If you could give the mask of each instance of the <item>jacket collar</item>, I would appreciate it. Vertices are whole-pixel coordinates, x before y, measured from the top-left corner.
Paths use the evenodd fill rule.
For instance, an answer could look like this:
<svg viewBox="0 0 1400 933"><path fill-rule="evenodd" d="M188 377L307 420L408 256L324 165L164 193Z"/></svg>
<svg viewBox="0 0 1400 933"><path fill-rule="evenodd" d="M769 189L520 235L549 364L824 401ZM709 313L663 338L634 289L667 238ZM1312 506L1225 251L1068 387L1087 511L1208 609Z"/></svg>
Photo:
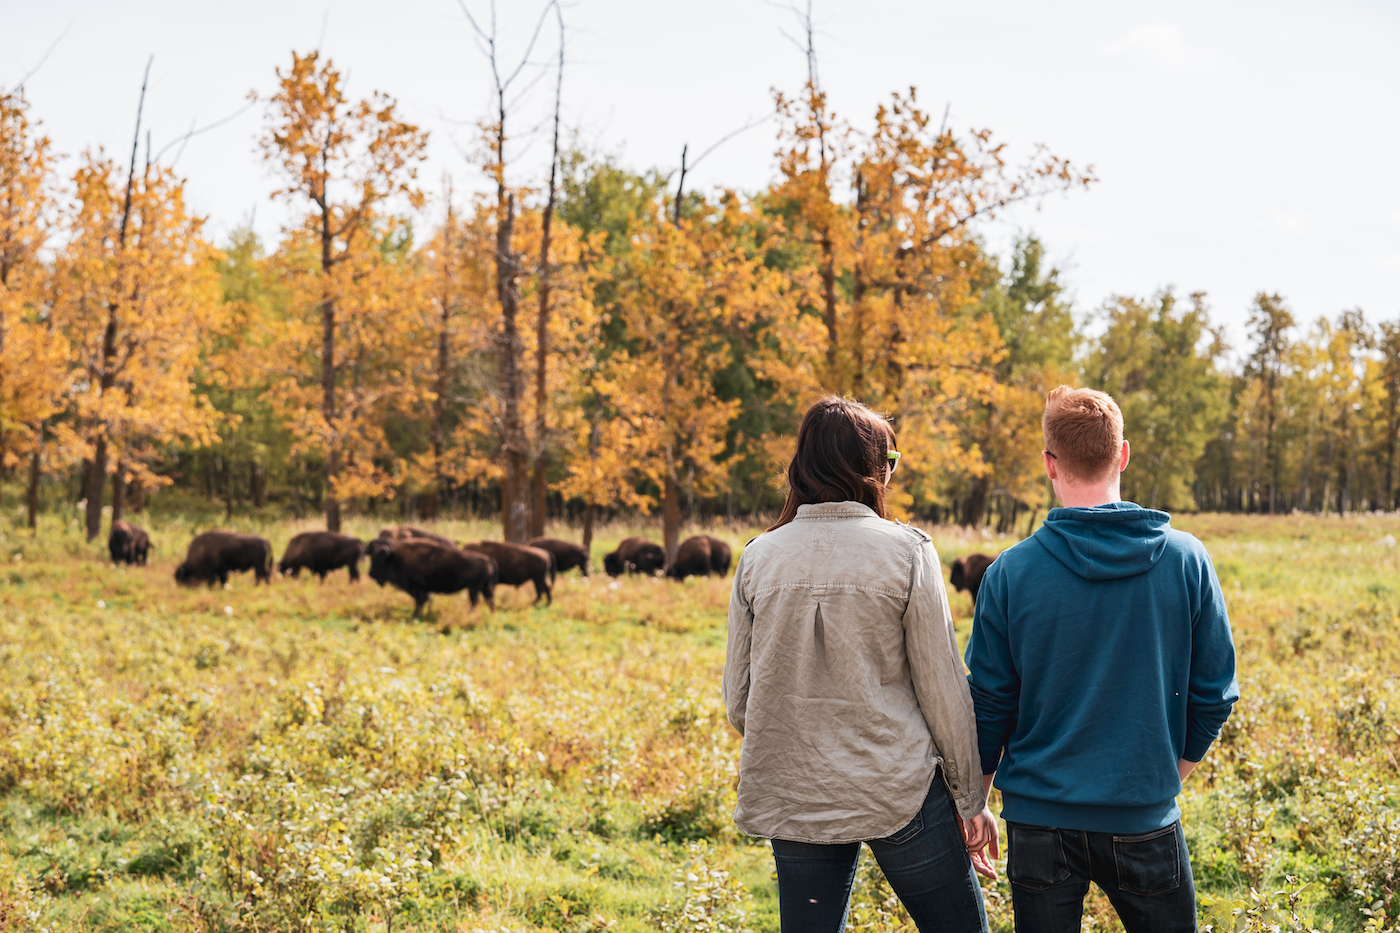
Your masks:
<svg viewBox="0 0 1400 933"><path fill-rule="evenodd" d="M849 518L878 518L877 512L862 503L852 501L813 503L799 505L794 521L818 521Z"/></svg>

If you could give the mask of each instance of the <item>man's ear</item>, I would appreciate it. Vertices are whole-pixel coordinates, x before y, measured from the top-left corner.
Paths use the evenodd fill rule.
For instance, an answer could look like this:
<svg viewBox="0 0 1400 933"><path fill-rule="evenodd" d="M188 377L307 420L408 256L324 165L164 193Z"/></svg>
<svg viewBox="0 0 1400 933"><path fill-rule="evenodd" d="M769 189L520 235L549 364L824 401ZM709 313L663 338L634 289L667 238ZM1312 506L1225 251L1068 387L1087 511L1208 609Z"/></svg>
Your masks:
<svg viewBox="0 0 1400 933"><path fill-rule="evenodd" d="M1130 460L1130 445L1128 440L1124 439L1122 443L1119 471L1120 473L1126 470Z"/></svg>
<svg viewBox="0 0 1400 933"><path fill-rule="evenodd" d="M1056 464L1055 460L1050 457L1049 454L1043 451L1042 458L1048 478L1053 481L1058 479Z"/></svg>

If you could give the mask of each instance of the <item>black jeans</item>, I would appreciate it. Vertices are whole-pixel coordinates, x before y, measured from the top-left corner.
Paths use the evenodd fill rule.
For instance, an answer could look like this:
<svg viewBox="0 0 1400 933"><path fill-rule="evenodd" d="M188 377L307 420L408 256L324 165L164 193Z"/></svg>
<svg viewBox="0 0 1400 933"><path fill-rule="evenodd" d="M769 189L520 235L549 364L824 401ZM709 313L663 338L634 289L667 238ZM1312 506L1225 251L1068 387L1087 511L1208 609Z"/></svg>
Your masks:
<svg viewBox="0 0 1400 933"><path fill-rule="evenodd" d="M1196 904L1190 863L1180 823L1144 834L1123 835L1032 826L1008 821L1008 866L1017 933L1079 933L1084 900L1091 881L1098 884L1111 901L1127 933L1193 933L1196 929Z"/></svg>
<svg viewBox="0 0 1400 933"><path fill-rule="evenodd" d="M953 806L939 773L919 813L907 826L890 836L867 842L895 892L921 932L986 933L987 921L981 893ZM836 933L845 929L851 892L860 853L860 843L815 844L773 839L772 846L777 871L781 927L783 933Z"/></svg>

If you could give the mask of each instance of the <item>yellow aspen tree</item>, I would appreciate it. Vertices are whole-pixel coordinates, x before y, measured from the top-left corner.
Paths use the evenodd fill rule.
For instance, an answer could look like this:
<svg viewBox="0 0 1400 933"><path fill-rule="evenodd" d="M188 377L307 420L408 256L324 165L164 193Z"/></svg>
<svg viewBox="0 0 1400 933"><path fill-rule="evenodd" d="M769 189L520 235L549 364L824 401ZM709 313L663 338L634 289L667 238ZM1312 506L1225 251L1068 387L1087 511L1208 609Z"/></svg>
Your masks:
<svg viewBox="0 0 1400 933"><path fill-rule="evenodd" d="M492 243L486 224L488 219L480 210L464 218L453 205L449 189L445 222L415 255L422 299L422 340L416 342L415 378L431 388L431 419L427 427L427 449L413 457L407 477L410 488L421 492L420 510L425 518L435 517L448 484L476 477L483 464L478 461L464 471L456 439L464 406L480 398L480 379L472 380L469 366L490 342L489 325Z"/></svg>
<svg viewBox="0 0 1400 933"><path fill-rule="evenodd" d="M377 404L402 384L394 354L384 343L395 333L392 318L406 313L390 283L396 270L385 259L387 240L392 234L385 203L398 196L416 207L422 200L415 186L417 164L424 158L427 133L399 119L394 101L381 93L356 102L346 97L340 72L317 52L294 56L290 69L278 71L278 90L268 99L269 127L262 140L263 155L281 173L286 185L275 194L305 210L289 231L281 254L294 289L294 315L275 323L267 350L284 353L277 364L285 376L275 386L275 403L300 442L298 452L320 455L326 483L324 500L327 529L340 530L342 499L385 492L391 482L375 457L383 453L382 428L371 423Z"/></svg>
<svg viewBox="0 0 1400 933"><path fill-rule="evenodd" d="M36 529L40 479L42 474L45 421L63 409L69 371L69 349L62 335L54 330L48 304L50 271L37 255L46 242L54 208L51 144L28 119L29 104L19 90L0 93L0 457L8 470L27 460L29 468L27 503L29 528Z"/></svg>
<svg viewBox="0 0 1400 933"><path fill-rule="evenodd" d="M816 373L821 391L852 394L895 417L910 457L898 480L902 490L925 481L929 471L964 464L970 456L940 413L949 399L989 393L992 386L987 362L1002 352L1000 337L988 317L972 313L983 260L973 225L1010 205L1092 182L1094 176L1039 148L1024 166L1008 166L1005 148L982 129L958 137L919 108L912 90L878 109L870 135L842 134L840 149L828 144L836 123L816 82L810 81L796 102L777 98L783 124L779 154L781 179L765 201L807 249L807 288L800 307L819 310L825 333L815 346L810 313L803 311L791 321L788 343L799 352L822 355L794 373ZM895 501L907 506L913 499L903 490Z"/></svg>
<svg viewBox="0 0 1400 933"><path fill-rule="evenodd" d="M640 219L633 230L632 245L619 270L617 309L626 331L626 341L611 363L615 406L632 427L643 456L636 460L636 471L661 489L664 537L668 560L674 559L679 535L682 483L703 492L723 481L725 433L740 407L739 399L722 400L715 391L714 378L732 359L726 331L754 314L755 308L775 299L775 274L766 271L740 235L749 213L736 196L729 194L705 216L681 217L678 223L668 222L660 205L652 216Z"/></svg>
<svg viewBox="0 0 1400 933"><path fill-rule="evenodd" d="M543 533L546 497L551 488L561 492L566 484L563 458L589 418L589 410L584 403L595 362L602 320L594 303L594 287L599 271L602 235L589 240L578 230L558 220L547 203L539 210L522 213L517 229L522 252L539 254L543 260L536 276L526 282L522 297L534 301L539 309L534 328L523 336L522 357L535 382L521 407L523 422L531 426L528 440L533 454L530 531ZM557 478L551 481L549 471L556 463L560 469ZM543 259L548 241L547 268Z"/></svg>
<svg viewBox="0 0 1400 933"><path fill-rule="evenodd" d="M114 474L113 513L120 517L126 483L133 478L148 490L171 482L151 471L147 462L158 445L180 440L199 446L213 439L216 414L206 398L195 395L193 381L203 339L214 329L220 309L215 249L202 238L202 220L187 214L182 183L167 169L149 164L138 176L126 177L99 154L87 153L74 178L75 207L68 242L58 264L58 283L54 314L77 356L81 377L75 390L74 433L87 458L87 533L90 540L100 532L105 480L109 471Z"/></svg>

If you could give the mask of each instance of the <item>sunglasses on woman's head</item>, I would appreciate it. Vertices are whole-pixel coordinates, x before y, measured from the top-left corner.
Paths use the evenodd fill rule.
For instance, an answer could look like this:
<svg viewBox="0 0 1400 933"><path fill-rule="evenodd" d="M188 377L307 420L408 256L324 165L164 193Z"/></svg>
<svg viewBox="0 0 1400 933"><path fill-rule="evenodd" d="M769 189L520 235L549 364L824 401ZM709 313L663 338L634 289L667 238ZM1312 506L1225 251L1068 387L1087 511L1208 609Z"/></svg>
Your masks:
<svg viewBox="0 0 1400 933"><path fill-rule="evenodd" d="M891 449L887 451L887 459L889 468L892 470L896 468L902 455L899 451Z"/></svg>

